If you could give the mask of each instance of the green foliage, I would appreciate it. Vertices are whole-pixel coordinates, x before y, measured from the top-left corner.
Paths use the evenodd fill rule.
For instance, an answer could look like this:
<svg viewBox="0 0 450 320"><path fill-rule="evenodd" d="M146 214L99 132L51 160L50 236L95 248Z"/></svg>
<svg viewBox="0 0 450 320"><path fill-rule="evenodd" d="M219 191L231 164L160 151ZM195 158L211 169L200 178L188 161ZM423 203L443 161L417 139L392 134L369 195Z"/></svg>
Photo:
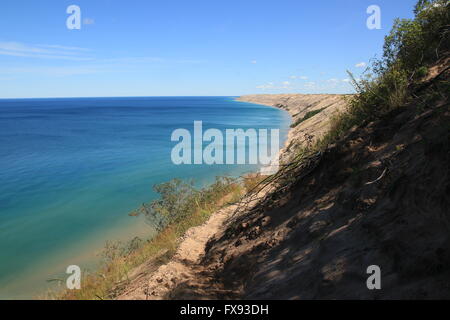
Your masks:
<svg viewBox="0 0 450 320"><path fill-rule="evenodd" d="M169 224L188 215L192 210L192 206L189 205L191 201L195 196L195 191L192 181L184 182L178 179L174 179L174 180L154 186L154 191L160 194L160 198L151 202L150 204L143 204L141 210L152 225L159 231Z"/></svg>
<svg viewBox="0 0 450 320"><path fill-rule="evenodd" d="M214 204L221 197L230 192L231 188L236 181L232 178L228 177L216 177L215 182L208 187L198 191L194 186L193 181L185 182L179 179L174 179L170 181L154 186L154 191L160 194L159 198L147 204L143 204L137 212L144 214L149 223L156 228L157 231L160 231L168 225L178 222L190 215L199 208L203 209Z"/></svg>
<svg viewBox="0 0 450 320"><path fill-rule="evenodd" d="M356 79L349 73L357 93L348 102L348 110L333 119L331 130L318 144L321 148L341 137L352 127L360 125L365 121L371 121L392 110L406 105L411 100L411 89L428 73L428 68L444 54L450 50L450 6L448 0L419 0L415 8L415 19L397 19L390 33L385 39L382 59L375 61L372 68L373 74L366 74L360 79Z"/></svg>
<svg viewBox="0 0 450 320"><path fill-rule="evenodd" d="M173 256L179 243L180 238L191 227L200 225L205 222L212 213L220 208L241 199L244 189L242 185L237 179L227 177L217 177L214 183L202 189L196 189L192 181L184 182L178 179L154 186L154 190L160 193L160 198L144 205L130 215L134 216L142 214L153 224L156 220L159 224L155 226L159 232L152 238L146 241L137 237L128 243L116 242L107 242L102 254L102 267L94 273L83 272L82 286L80 290L68 290L60 292L50 292L44 297L50 299L111 299L121 292L121 288L129 282L128 275L131 270L150 259L155 267L166 262Z"/></svg>
<svg viewBox="0 0 450 320"><path fill-rule="evenodd" d="M428 73L428 68L425 66L420 67L417 71L417 76L418 78L422 78L426 76Z"/></svg>
<svg viewBox="0 0 450 320"><path fill-rule="evenodd" d="M385 39L383 59L379 61L376 66L376 71L380 74L386 72L395 65L397 65L408 73L412 73L420 67L436 60L441 52L447 52L450 48L449 30L450 14L450 6L448 0L419 0L415 7L415 19L396 19L393 27L390 33Z"/></svg>
<svg viewBox="0 0 450 320"><path fill-rule="evenodd" d="M289 127L293 128L297 126L301 123L311 118L317 114L321 112L327 108L323 108L307 112L303 118L297 120L295 123L291 124L291 126Z"/></svg>

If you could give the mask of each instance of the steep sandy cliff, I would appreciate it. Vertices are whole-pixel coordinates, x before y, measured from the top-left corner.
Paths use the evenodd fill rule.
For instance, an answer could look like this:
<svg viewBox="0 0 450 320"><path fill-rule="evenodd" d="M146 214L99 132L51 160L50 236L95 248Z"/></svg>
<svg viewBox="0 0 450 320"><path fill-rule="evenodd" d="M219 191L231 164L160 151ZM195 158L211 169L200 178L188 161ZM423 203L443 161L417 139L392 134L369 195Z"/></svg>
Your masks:
<svg viewBox="0 0 450 320"><path fill-rule="evenodd" d="M227 230L231 222L231 218L236 212L239 206L232 206L221 210L213 215L204 225L190 229L183 239L177 252L170 262L155 269L154 263L150 261L133 271L129 276L130 282L117 299L163 299L175 294L175 289L188 283L196 286L198 295L204 298L222 297L234 294L234 290L225 289L218 282L211 286L210 281L214 281L207 267L203 266L202 261L207 251L207 244ZM304 144L307 137L319 138L327 129L332 115L339 111L343 111L345 107L345 100L343 95L295 95L256 95L239 97L238 100L283 108L290 113L293 119L293 127L290 131L285 147L280 154L282 160L287 161L294 144ZM309 112L315 112L313 116L294 126L298 119L302 119ZM258 205L258 199L252 199L249 204ZM271 190L264 190L262 196Z"/></svg>
<svg viewBox="0 0 450 320"><path fill-rule="evenodd" d="M337 113L345 111L347 95L319 94L261 94L259 95L247 95L237 98L238 101L248 102L276 107L287 111L292 116L292 125L287 139L285 148L282 150L280 160L286 160L290 155L290 150L296 146L312 143L322 136L328 130L331 118Z"/></svg>
<svg viewBox="0 0 450 320"><path fill-rule="evenodd" d="M204 225L188 233L174 260L152 273L142 276L131 284L119 299L187 299L191 298L298 299L409 299L450 298L450 183L449 174L450 152L450 106L448 92L441 93L433 105L424 107L418 98L406 106L394 110L379 119L354 128L342 139L287 170L283 176L255 196L214 216ZM290 136L290 144L309 143L305 136L313 135L315 140L328 128L330 116L346 107L342 96L311 95L242 96L242 101L273 105L286 109L294 116L294 127ZM367 267L376 265L381 269L381 290L369 290L366 282L368 278ZM288 147L284 150L286 166L298 148ZM439 71L440 81L449 79L449 70ZM322 112L310 116L313 108ZM194 254L190 254L190 247L195 248Z"/></svg>

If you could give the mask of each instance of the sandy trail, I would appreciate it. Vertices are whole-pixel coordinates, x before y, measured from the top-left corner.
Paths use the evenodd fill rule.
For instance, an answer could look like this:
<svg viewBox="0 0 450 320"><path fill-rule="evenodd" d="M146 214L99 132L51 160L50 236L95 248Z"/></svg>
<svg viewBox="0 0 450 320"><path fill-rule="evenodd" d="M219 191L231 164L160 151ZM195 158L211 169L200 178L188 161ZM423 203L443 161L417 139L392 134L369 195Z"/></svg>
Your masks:
<svg viewBox="0 0 450 320"><path fill-rule="evenodd" d="M225 222L236 209L236 205L231 205L216 212L202 225L189 229L184 236L177 251L169 263L162 265L154 272L146 273L148 268L139 268L132 272L131 281L124 291L117 299L122 300L137 300L164 299L174 289L180 285L195 282L196 287L201 285L201 274L204 270L200 265L208 240L218 233L224 230Z"/></svg>

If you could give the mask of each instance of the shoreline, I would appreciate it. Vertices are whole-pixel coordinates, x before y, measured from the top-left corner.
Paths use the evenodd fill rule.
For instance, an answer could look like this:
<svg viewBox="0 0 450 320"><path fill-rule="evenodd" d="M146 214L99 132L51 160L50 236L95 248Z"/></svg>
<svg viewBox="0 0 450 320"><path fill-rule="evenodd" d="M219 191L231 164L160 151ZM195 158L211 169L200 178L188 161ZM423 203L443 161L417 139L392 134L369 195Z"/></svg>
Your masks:
<svg viewBox="0 0 450 320"><path fill-rule="evenodd" d="M287 160L290 156L290 146L294 144L299 145L316 141L328 130L328 122L335 114L344 110L346 106L345 98L349 95L331 94L257 94L253 95L244 95L236 98L236 101L252 103L263 105L280 109L285 111L291 116L291 124L284 145L280 150L278 154L280 163ZM296 122L300 121L304 117L310 112L315 112L319 111L317 114L295 126ZM307 135L313 138L310 142Z"/></svg>
<svg viewBox="0 0 450 320"><path fill-rule="evenodd" d="M130 282L115 299L122 300L134 300L165 299L177 286L189 283L204 285L198 277L198 273L202 270L201 261L207 250L207 244L213 239L217 239L223 236L233 214L238 205L233 204L213 212L206 222L198 226L190 228L181 238L174 256L166 263L156 267L151 262L156 258L151 258L131 271L129 276ZM271 101L267 101L267 95L256 95L237 97L235 101L264 105L281 109L287 111L294 122L312 109L323 108L324 104L331 104L332 110L324 113L325 109L301 124L290 128L283 148L279 150L280 162L290 157L290 146L301 138L301 133L312 134L317 122L321 123L320 132L325 131L330 116L344 108L345 102L341 95L282 95L283 99L287 97L291 102L282 99L277 95L270 95ZM249 202L256 205L259 199L254 199ZM320 137L316 132L316 138Z"/></svg>
<svg viewBox="0 0 450 320"><path fill-rule="evenodd" d="M147 227L145 223L137 223L134 218L128 217L128 213L139 207L141 203L153 200L152 185L169 181L174 178L194 179L200 184L211 184L216 176L229 175L237 177L260 169L255 166L217 166L213 168L207 167L173 167L174 170L167 170L171 157L166 157L168 164L160 167L150 165L146 162L133 162L129 165L117 167L118 170L104 171L86 170L82 180L69 186L75 195L69 199L57 196L48 199L48 205L42 208L33 206L30 211L44 212L43 216L34 215L30 221L41 219L45 222L38 225L43 230L55 221L62 221L55 229L57 235L48 242L50 249L42 253L29 245L22 245L18 256L28 257L28 251L33 254L29 260L34 263L21 265L22 261L15 262L15 254L4 251L2 256L7 257L16 264L16 268L7 269L8 263L2 268L2 296L6 299L36 299L47 292L48 287L55 288L67 277L65 271L68 265L77 264L84 270L96 272L100 258L98 254L102 252L107 241L127 243L137 236L145 240L154 232L150 229L147 235L143 236L135 230L140 230L140 226ZM263 106L242 106L232 101L235 97L220 97L218 98L200 98L211 104L232 108L229 119L223 116L223 108L216 108L213 116L208 109L200 108L194 116L199 115L205 119L219 119L230 125L234 123L251 127L260 122L268 126L279 126L288 129L288 116L280 111L268 110ZM73 219L81 225L67 223L63 214L58 215L59 211L76 212ZM53 233L49 232L40 232L33 242L38 243ZM138 154L148 149L129 147L128 142L126 147ZM76 235L70 238L60 230L68 229ZM182 105L185 100L175 99L171 104ZM64 195L69 194L66 189L60 188L57 191ZM26 236L24 243L31 243L32 236ZM132 121L146 118L138 114ZM189 128L191 121L183 121L187 124L180 126ZM15 232L22 242L25 237L19 236L22 232ZM239 118L244 107L246 116ZM19 231L23 229L23 224L17 223ZM48 194L39 189L39 196ZM125 152L121 152L120 156L129 157ZM276 122L268 114L277 116ZM153 105L153 99L145 103ZM47 282L48 279L57 279L57 281ZM27 106L23 106L25 113L28 107L28 101ZM255 115L255 119L250 119L250 115ZM160 164L160 159L156 159L156 164ZM171 133L166 130L168 139ZM91 193L94 187L99 190ZM170 147L167 142L167 148L170 153ZM20 215L11 215L20 219ZM153 150L153 143L149 146ZM84 214L91 211L93 214ZM89 224L85 221L95 222ZM66 184L60 184L65 188ZM52 217L48 220L47 215Z"/></svg>
<svg viewBox="0 0 450 320"><path fill-rule="evenodd" d="M291 119L286 113L280 110L267 110L266 106L246 105L234 101L234 97L228 97L225 99L219 99L225 101L227 106L233 107L237 111L233 118L236 124L239 124L244 127L251 127L257 125L265 125L269 127L276 126L282 129L283 134L281 136L284 142L287 137L287 133ZM217 170L212 171L206 166L203 168L197 167L196 171L202 174L203 178L197 175L195 179L206 183L205 187L213 183L215 176L229 175L236 178L254 173L260 171L260 166L256 165L246 165L242 166L216 166ZM244 110L247 116L240 119L239 118L241 110ZM92 273L96 273L100 268L91 268ZM189 175L189 171L185 171L187 167L179 169ZM182 175L179 175L172 178L180 177L188 179L189 178ZM147 237L139 237L147 242ZM129 236L129 240L132 240L133 233ZM64 278L65 274L62 274L60 278ZM171 179L162 181L163 182L171 181ZM138 202L134 208L139 207ZM249 117L254 115L253 120ZM72 262L72 259L70 264L78 264ZM124 212L125 216L129 212Z"/></svg>
<svg viewBox="0 0 450 320"><path fill-rule="evenodd" d="M288 111L289 110L284 110L290 117L288 130L282 147L278 150L276 155L273 159L278 159L278 167L281 163L281 160L286 153L289 145L290 145L294 137L292 133L292 128L291 126L294 122L294 117L293 113ZM241 96L234 99L234 101L250 103L260 105L267 106L272 108L279 109L283 110L283 109L269 103L262 103L250 101L245 100L245 96ZM260 167L259 171L252 172L250 175L256 175L260 174L264 169L271 173L271 167L277 165L268 164L270 165L265 165Z"/></svg>

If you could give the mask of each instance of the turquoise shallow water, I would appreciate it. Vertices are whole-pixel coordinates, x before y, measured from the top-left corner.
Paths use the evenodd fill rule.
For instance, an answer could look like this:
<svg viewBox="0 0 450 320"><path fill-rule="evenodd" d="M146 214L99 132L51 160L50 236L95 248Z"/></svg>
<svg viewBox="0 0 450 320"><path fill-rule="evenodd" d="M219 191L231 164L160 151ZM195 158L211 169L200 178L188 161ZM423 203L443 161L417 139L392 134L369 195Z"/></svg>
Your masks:
<svg viewBox="0 0 450 320"><path fill-rule="evenodd" d="M286 112L274 108L235 101L232 97L153 97L147 98L28 99L0 101L0 298L31 298L49 286L48 279L64 275L65 268L71 263L92 269L106 240L129 240L135 236L149 237L154 229L137 218L129 217L127 213L155 197L151 185L175 178L194 178L199 186L212 182L215 176L228 174L235 176L258 169L253 165L173 165L170 155L175 142L170 141L171 132L179 127L192 131L195 119L203 121L204 130L214 128L222 130L240 128L280 128L280 139L285 140L290 120Z"/></svg>

